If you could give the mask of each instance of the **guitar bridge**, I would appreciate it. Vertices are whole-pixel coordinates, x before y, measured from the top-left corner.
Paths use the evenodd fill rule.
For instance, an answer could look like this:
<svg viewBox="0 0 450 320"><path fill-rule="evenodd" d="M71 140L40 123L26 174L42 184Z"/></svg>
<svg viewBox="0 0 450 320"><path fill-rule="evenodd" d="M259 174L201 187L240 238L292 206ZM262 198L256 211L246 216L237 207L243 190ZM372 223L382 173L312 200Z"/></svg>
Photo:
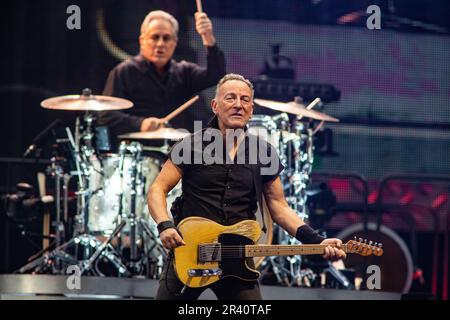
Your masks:
<svg viewBox="0 0 450 320"><path fill-rule="evenodd" d="M198 246L198 258L199 262L217 262L221 261L222 257L221 250L221 244L219 243L210 243L208 244L202 244Z"/></svg>
<svg viewBox="0 0 450 320"><path fill-rule="evenodd" d="M222 275L222 270L218 268L213 268L215 269L189 269L188 272L188 276L193 277L201 277L218 276Z"/></svg>

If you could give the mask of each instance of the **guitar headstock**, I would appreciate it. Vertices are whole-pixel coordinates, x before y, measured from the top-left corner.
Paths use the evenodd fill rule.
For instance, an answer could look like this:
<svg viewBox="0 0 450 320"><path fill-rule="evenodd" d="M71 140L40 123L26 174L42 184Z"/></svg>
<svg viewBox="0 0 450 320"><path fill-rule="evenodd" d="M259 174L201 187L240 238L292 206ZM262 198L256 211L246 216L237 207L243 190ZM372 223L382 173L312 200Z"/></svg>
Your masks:
<svg viewBox="0 0 450 320"><path fill-rule="evenodd" d="M369 255L381 256L383 253L382 245L383 244L370 241L369 242L365 239L360 238L357 240L355 236L353 240L349 240L346 244L348 253L354 253L358 254L362 256L371 256Z"/></svg>

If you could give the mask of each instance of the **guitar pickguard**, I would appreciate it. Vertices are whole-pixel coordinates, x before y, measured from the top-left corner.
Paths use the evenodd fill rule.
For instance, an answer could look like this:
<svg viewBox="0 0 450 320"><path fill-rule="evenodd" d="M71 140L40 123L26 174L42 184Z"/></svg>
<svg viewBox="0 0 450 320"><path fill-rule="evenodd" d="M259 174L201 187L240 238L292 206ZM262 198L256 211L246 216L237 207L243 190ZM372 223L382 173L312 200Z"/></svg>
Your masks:
<svg viewBox="0 0 450 320"><path fill-rule="evenodd" d="M224 233L219 236L219 242L221 245L221 260L219 263L219 267L222 271L221 277L230 276L234 276L246 280L255 280L259 278L260 273L252 269L254 268L253 258L245 258L245 245L251 245L255 243L252 240L244 236L236 234ZM228 246L237 246L240 247L231 249L226 247Z"/></svg>

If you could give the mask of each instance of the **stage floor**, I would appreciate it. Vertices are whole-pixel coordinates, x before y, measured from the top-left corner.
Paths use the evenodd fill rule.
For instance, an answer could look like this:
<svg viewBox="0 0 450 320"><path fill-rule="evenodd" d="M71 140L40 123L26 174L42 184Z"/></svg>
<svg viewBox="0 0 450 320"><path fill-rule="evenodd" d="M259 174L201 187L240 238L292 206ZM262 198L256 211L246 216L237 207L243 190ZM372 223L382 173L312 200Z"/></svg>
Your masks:
<svg viewBox="0 0 450 320"><path fill-rule="evenodd" d="M5 274L0 276L0 300L37 299L119 299L154 299L158 284L157 280L134 278L90 277L81 277L79 289L69 289L68 282L70 276L42 275L11 275ZM366 290L365 291L349 290L307 288L272 286L261 285L261 291L264 300L401 300L401 293L396 293ZM199 298L203 300L217 300L212 290L206 290Z"/></svg>

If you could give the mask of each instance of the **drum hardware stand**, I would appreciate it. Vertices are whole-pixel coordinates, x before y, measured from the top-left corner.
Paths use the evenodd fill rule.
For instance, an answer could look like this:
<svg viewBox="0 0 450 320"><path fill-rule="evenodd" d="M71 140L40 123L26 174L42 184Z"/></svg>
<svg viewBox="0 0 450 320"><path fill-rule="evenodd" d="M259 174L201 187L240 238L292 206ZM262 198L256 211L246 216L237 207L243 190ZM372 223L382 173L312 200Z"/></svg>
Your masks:
<svg viewBox="0 0 450 320"><path fill-rule="evenodd" d="M138 172L137 167L137 163L141 158L142 148L137 144L133 144L130 151L135 155L131 165L131 184L130 215L129 219L130 227L130 260L130 265L133 269L135 267L135 263L137 259L136 230L137 226L136 215L136 204L137 182L137 176Z"/></svg>
<svg viewBox="0 0 450 320"><path fill-rule="evenodd" d="M81 263L81 274L84 274L92 269L93 264L108 246L114 237L116 237L121 230L122 230L126 223L126 221L122 221L111 234L97 249L92 255L89 259L83 260ZM119 273L126 277L130 276L130 274L126 267L121 263L119 263L110 258L110 261L114 263L119 268Z"/></svg>
<svg viewBox="0 0 450 320"><path fill-rule="evenodd" d="M284 180L290 185L286 190L286 200L294 211L304 220L308 218L308 209L306 204L307 198L306 189L310 182L310 177L314 159L314 150L313 137L314 133L311 121L306 125L300 121L301 117L297 117L293 122L290 127L294 128L295 138L287 144L287 152L281 152L280 161L284 155L287 168ZM292 257L271 257L268 262L270 264L279 284L290 286L295 285L302 286L307 273L301 269L302 261L302 256L294 256ZM284 230L278 229L278 244L300 244L298 240L290 236ZM321 101L317 99L307 107L313 106ZM280 141L280 145L284 145L284 141ZM286 123L283 127L286 128Z"/></svg>
<svg viewBox="0 0 450 320"><path fill-rule="evenodd" d="M147 250L151 253L155 248L161 255L163 260L165 260L167 256L167 253L163 246L157 242L158 236L154 234L154 233L149 227L143 219L139 219L140 226L151 239L152 239L153 246Z"/></svg>
<svg viewBox="0 0 450 320"><path fill-rule="evenodd" d="M83 234L88 232L88 201L91 192L88 189L87 178L85 178L89 176L89 166L85 157L82 157L83 153L80 152L79 140L75 141L69 128L66 128L67 135L70 142L72 146L75 158L76 172L71 174L77 174L79 191L76 192L77 198L77 206L78 210L77 214L75 218L76 221L75 226L75 234ZM75 132L79 132L79 128L77 127Z"/></svg>
<svg viewBox="0 0 450 320"><path fill-rule="evenodd" d="M146 248L144 247L145 256L147 257L148 268L147 273L148 277L153 278L159 278L162 272L162 268L163 264L167 257L168 253L164 248L160 242L158 242L159 238L152 230L145 219L140 218L138 221L141 229L148 236L151 241L145 241L144 246L150 242L151 246ZM154 267L154 269L151 268Z"/></svg>
<svg viewBox="0 0 450 320"><path fill-rule="evenodd" d="M67 254L60 250L66 246L61 244L65 238L65 227L64 223L67 216L68 208L68 184L70 179L69 175L63 173L63 170L60 164L61 159L55 156L51 158L51 165L47 169L47 173L54 178L55 184L56 221L51 224L55 229L55 235L50 237L55 239L48 247L42 250L36 255L38 258L21 267L17 272L21 274L33 269L38 272L46 267L52 267L52 273L57 273L55 274L63 273L61 262L65 260L67 261ZM63 199L61 199L61 180L64 180L63 185ZM50 252L46 253L53 244L56 248ZM63 203L63 207L64 219L62 219L61 203Z"/></svg>
<svg viewBox="0 0 450 320"><path fill-rule="evenodd" d="M139 274L142 270L143 259L146 255L139 255L137 246L138 230L142 237L142 231L156 243L146 251L151 254L157 244L155 236L143 219L139 218L136 213L137 206L138 183L142 181L141 176L142 173L138 165L141 161L143 148L141 144L135 143L128 144L122 142L119 148L120 157L119 168L118 166L121 182L121 191L119 197L119 210L117 220L119 222L121 221L124 225L128 223L130 228L129 230L130 240L130 254L129 261L127 264L128 270L134 275ZM123 203L124 175L123 176L125 155L128 152L133 155L133 158L129 169L131 178L130 181L130 202L129 211L126 215L123 211ZM122 236L118 237L119 244L118 246L120 252L121 243L123 243ZM155 248L163 252L165 251L161 248L157 247Z"/></svg>
<svg viewBox="0 0 450 320"><path fill-rule="evenodd" d="M55 179L55 193L56 215L56 220L52 224L55 228L55 242L56 248L60 246L63 238L65 238L65 232L64 223L61 218L61 181L63 177L63 169L59 164L56 156L51 158L51 165L46 172ZM54 267L56 272L59 272L61 267L57 259ZM64 205L68 205L66 199L64 201ZM64 212L66 212L68 208L64 208ZM67 194L65 191L65 197Z"/></svg>

